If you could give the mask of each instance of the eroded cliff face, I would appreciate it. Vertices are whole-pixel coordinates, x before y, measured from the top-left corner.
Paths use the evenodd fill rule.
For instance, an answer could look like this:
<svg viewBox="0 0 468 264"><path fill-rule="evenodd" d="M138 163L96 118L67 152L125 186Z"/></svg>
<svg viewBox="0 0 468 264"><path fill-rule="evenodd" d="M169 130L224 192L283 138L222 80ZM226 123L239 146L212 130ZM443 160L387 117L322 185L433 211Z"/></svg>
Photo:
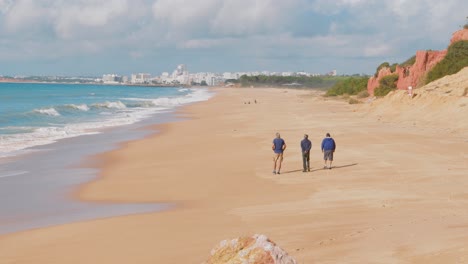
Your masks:
<svg viewBox="0 0 468 264"><path fill-rule="evenodd" d="M397 66L395 72L392 73L389 68L382 68L376 77L371 77L368 82L367 89L370 95L374 95L374 91L379 85L379 81L384 77L391 74L398 74L397 88L404 90L408 88L408 86L417 87L421 86L424 76L438 63L446 56L448 50L444 50L440 51L417 51L415 63L413 65L404 67ZM450 45L461 40L468 40L468 29L462 29L452 34Z"/></svg>
<svg viewBox="0 0 468 264"><path fill-rule="evenodd" d="M462 29L452 34L452 39L451 37L450 45L458 41L463 40L468 40L468 29Z"/></svg>

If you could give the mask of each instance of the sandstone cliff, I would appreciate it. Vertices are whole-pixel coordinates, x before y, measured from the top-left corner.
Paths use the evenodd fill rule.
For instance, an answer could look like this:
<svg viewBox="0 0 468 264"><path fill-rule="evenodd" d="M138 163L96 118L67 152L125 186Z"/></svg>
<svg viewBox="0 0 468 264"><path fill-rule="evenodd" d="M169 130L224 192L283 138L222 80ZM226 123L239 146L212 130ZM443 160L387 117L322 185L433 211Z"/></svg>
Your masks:
<svg viewBox="0 0 468 264"><path fill-rule="evenodd" d="M397 66L395 72L399 76L397 84L397 88L401 90L406 90L410 86L417 87L421 86L424 76L438 63L446 56L448 50L443 50L441 51L417 51L415 63L413 65L404 67ZM379 85L380 79L392 73L390 69L385 67L379 71L377 77L371 77L368 82L367 89L369 94L373 95L375 90ZM449 46L457 41L464 40L468 40L468 29L462 29L453 33Z"/></svg>

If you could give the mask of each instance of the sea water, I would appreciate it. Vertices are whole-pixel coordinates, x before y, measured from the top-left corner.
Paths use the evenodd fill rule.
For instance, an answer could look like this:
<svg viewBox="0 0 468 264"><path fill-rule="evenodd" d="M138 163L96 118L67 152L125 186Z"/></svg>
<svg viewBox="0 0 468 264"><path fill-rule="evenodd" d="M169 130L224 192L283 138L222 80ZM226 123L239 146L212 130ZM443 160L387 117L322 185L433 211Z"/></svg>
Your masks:
<svg viewBox="0 0 468 264"><path fill-rule="evenodd" d="M30 148L34 146L49 144L60 139L96 133L105 128L135 123L156 114L171 110L180 105L208 99L209 95L207 90L164 87L115 86L95 85L45 84L14 83L0 83L0 157L22 154Z"/></svg>
<svg viewBox="0 0 468 264"><path fill-rule="evenodd" d="M209 99L212 95L208 89L194 89L167 87L154 87L54 84L0 83L0 234L91 219L157 211L169 208L170 204L150 203L102 203L94 201L84 202L71 198L71 194L79 185L95 179L98 173L98 169L82 166L83 161L93 155L114 149L121 142L140 138L154 132L143 129L149 125L175 120L174 110L183 105Z"/></svg>

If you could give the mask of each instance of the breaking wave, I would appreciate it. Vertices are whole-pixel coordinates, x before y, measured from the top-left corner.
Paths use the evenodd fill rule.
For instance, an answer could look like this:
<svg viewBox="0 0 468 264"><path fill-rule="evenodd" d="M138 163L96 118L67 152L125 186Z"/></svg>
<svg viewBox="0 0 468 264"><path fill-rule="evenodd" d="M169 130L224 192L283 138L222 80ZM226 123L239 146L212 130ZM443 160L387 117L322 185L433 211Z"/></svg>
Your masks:
<svg viewBox="0 0 468 264"><path fill-rule="evenodd" d="M107 101L103 103L97 103L92 105L92 107L99 108L116 109L125 109L127 108L125 104L120 101L113 102L109 102Z"/></svg>
<svg viewBox="0 0 468 264"><path fill-rule="evenodd" d="M78 110L83 111L89 111L89 107L85 104L76 105L74 104L70 104L66 106L69 107L69 108Z"/></svg>
<svg viewBox="0 0 468 264"><path fill-rule="evenodd" d="M113 127L132 124L141 121L157 114L190 103L207 100L213 95L208 89L188 89L190 93L173 97L162 97L153 99L147 98L122 98L116 101L107 101L103 103L73 104L37 109L33 110L34 113L49 116L58 116L62 115L56 109L63 111L62 113L66 123L59 124L60 122L53 124L49 122L43 126L39 127L17 126L19 127L3 127L0 136L0 157L5 156L13 156L25 152L29 152L31 147L53 143L61 139L84 135L100 133L103 128ZM79 111L69 117L66 109L73 109ZM84 114L87 119L82 119ZM75 114L79 114L78 118Z"/></svg>
<svg viewBox="0 0 468 264"><path fill-rule="evenodd" d="M54 108L47 108L43 109L34 109L33 112L45 115L52 116L60 116L60 113Z"/></svg>

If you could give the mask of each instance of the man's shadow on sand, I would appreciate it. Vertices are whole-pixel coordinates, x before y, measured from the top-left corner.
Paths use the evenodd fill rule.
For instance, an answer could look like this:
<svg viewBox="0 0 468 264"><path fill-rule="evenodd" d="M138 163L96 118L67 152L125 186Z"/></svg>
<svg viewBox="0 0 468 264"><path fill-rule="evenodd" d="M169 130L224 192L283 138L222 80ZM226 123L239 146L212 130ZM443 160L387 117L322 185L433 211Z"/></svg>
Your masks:
<svg viewBox="0 0 468 264"><path fill-rule="evenodd" d="M359 164L357 163L352 163L354 164L350 164L338 166L332 166L332 170L335 169L343 168L348 167L355 166ZM301 172L304 170L300 169L297 169L299 170L294 170L282 172L281 174L285 174L297 172ZM309 173L312 172L324 170L328 170L330 169L320 168L316 168L318 169L314 169L310 171L309 172Z"/></svg>

